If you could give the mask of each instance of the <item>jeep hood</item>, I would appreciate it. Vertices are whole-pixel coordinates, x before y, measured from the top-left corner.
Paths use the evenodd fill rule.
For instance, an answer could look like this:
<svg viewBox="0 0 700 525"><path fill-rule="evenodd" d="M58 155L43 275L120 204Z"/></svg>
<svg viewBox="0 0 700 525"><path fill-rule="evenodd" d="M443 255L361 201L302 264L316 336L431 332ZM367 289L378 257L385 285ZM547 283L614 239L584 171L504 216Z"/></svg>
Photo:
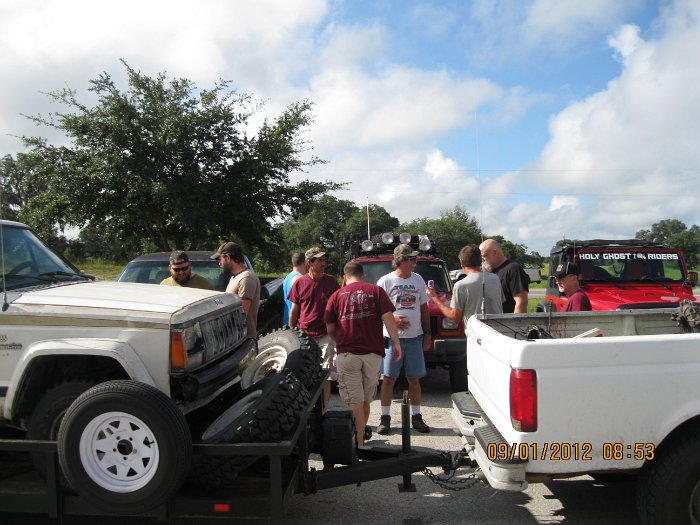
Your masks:
<svg viewBox="0 0 700 525"><path fill-rule="evenodd" d="M16 298L10 301L12 305L89 308L128 311L143 311L172 315L187 306L207 298L230 295L199 289L143 284L107 282L100 282L79 283L55 286L23 292L18 294L8 292L8 296ZM227 303L232 301L223 300Z"/></svg>
<svg viewBox="0 0 700 525"><path fill-rule="evenodd" d="M664 286L647 284L641 285L621 283L619 288L608 284L600 286L593 284L582 284L581 288L586 292L594 310L614 310L623 305L650 305L654 304L671 306L684 299L695 300L689 290L677 285L669 285L670 290Z"/></svg>

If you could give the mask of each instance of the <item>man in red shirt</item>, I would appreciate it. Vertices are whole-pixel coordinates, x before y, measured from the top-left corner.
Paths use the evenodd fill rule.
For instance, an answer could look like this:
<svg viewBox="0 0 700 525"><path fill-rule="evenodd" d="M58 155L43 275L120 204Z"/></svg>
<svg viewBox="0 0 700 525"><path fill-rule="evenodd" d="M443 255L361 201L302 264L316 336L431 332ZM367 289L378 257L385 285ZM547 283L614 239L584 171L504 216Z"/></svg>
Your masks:
<svg viewBox="0 0 700 525"><path fill-rule="evenodd" d="M358 445L364 445L365 440L371 438L372 430L366 425L370 414L370 404L376 392L381 364L385 354L385 347L382 329L383 322L393 342L393 359L398 362L401 358L401 349L397 325L393 315L395 308L385 291L376 285L364 283L364 273L360 263L350 262L343 267L347 284L331 296L325 309L325 318L328 334L335 339L337 355L336 362L340 395L353 413L355 418Z"/></svg>
<svg viewBox="0 0 700 525"><path fill-rule="evenodd" d="M559 265L553 274L560 292L566 295L568 299L566 303L563 311L567 312L574 311L589 311L592 309L590 301L585 292L580 288L579 281L579 271L577 266L572 263L565 263Z"/></svg>
<svg viewBox="0 0 700 525"><path fill-rule="evenodd" d="M320 247L313 247L306 251L305 256L308 273L295 280L287 298L293 303L290 309L289 322L289 327L298 327L304 331L317 342L321 350L323 367L331 370L331 374L323 386L324 400L324 407L328 406L330 399L331 387L330 380L335 380L337 376L334 365L335 349L335 341L328 335L324 318L324 314L327 302L330 297L339 287L336 278L325 273L327 256Z"/></svg>

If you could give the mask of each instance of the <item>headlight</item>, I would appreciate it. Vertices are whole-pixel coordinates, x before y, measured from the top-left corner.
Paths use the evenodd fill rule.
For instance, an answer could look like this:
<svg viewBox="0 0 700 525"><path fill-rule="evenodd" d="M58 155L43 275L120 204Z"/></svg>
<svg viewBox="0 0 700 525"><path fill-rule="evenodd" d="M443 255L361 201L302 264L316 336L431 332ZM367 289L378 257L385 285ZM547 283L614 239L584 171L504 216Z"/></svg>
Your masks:
<svg viewBox="0 0 700 525"><path fill-rule="evenodd" d="M199 323L194 324L196 325L187 328L171 331L171 369L182 369L190 367L195 367L203 363L205 346Z"/></svg>
<svg viewBox="0 0 700 525"><path fill-rule="evenodd" d="M448 330L453 330L458 329L459 325L452 322L452 321L445 317L443 317L442 322L442 328Z"/></svg>

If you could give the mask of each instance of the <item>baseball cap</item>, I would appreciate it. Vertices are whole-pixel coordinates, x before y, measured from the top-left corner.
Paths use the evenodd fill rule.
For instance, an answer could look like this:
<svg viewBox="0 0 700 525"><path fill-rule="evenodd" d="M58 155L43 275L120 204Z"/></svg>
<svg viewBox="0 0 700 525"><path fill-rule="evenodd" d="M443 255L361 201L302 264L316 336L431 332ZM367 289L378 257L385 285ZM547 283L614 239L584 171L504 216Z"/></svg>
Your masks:
<svg viewBox="0 0 700 525"><path fill-rule="evenodd" d="M579 275L579 269L575 264L566 262L568 263L559 264L553 274L555 278L560 279L564 278L568 275Z"/></svg>
<svg viewBox="0 0 700 525"><path fill-rule="evenodd" d="M175 264L179 262L189 262L189 258L186 252L181 250L175 250L170 254L169 259L170 264Z"/></svg>
<svg viewBox="0 0 700 525"><path fill-rule="evenodd" d="M238 255L242 256L242 250L240 246L234 242L227 242L222 244L214 254L209 258L213 260L219 259L222 255L226 254L231 255Z"/></svg>
<svg viewBox="0 0 700 525"><path fill-rule="evenodd" d="M412 247L407 244L399 244L394 250L393 254L394 258L402 257L406 256L407 257L415 257L419 255L419 252L414 250Z"/></svg>
<svg viewBox="0 0 700 525"><path fill-rule="evenodd" d="M326 253L322 251L323 250L319 247L312 247L305 252L305 256L306 260L314 258L322 257L326 256Z"/></svg>

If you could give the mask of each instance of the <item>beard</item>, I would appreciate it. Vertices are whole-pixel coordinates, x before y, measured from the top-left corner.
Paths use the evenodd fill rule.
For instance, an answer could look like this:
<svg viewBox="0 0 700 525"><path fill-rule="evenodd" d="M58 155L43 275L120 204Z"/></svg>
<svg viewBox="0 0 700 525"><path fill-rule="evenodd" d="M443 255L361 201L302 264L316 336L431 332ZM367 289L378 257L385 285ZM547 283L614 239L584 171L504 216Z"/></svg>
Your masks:
<svg viewBox="0 0 700 525"><path fill-rule="evenodd" d="M493 267L488 263L484 261L482 263L482 267L483 271L491 273L493 272Z"/></svg>

